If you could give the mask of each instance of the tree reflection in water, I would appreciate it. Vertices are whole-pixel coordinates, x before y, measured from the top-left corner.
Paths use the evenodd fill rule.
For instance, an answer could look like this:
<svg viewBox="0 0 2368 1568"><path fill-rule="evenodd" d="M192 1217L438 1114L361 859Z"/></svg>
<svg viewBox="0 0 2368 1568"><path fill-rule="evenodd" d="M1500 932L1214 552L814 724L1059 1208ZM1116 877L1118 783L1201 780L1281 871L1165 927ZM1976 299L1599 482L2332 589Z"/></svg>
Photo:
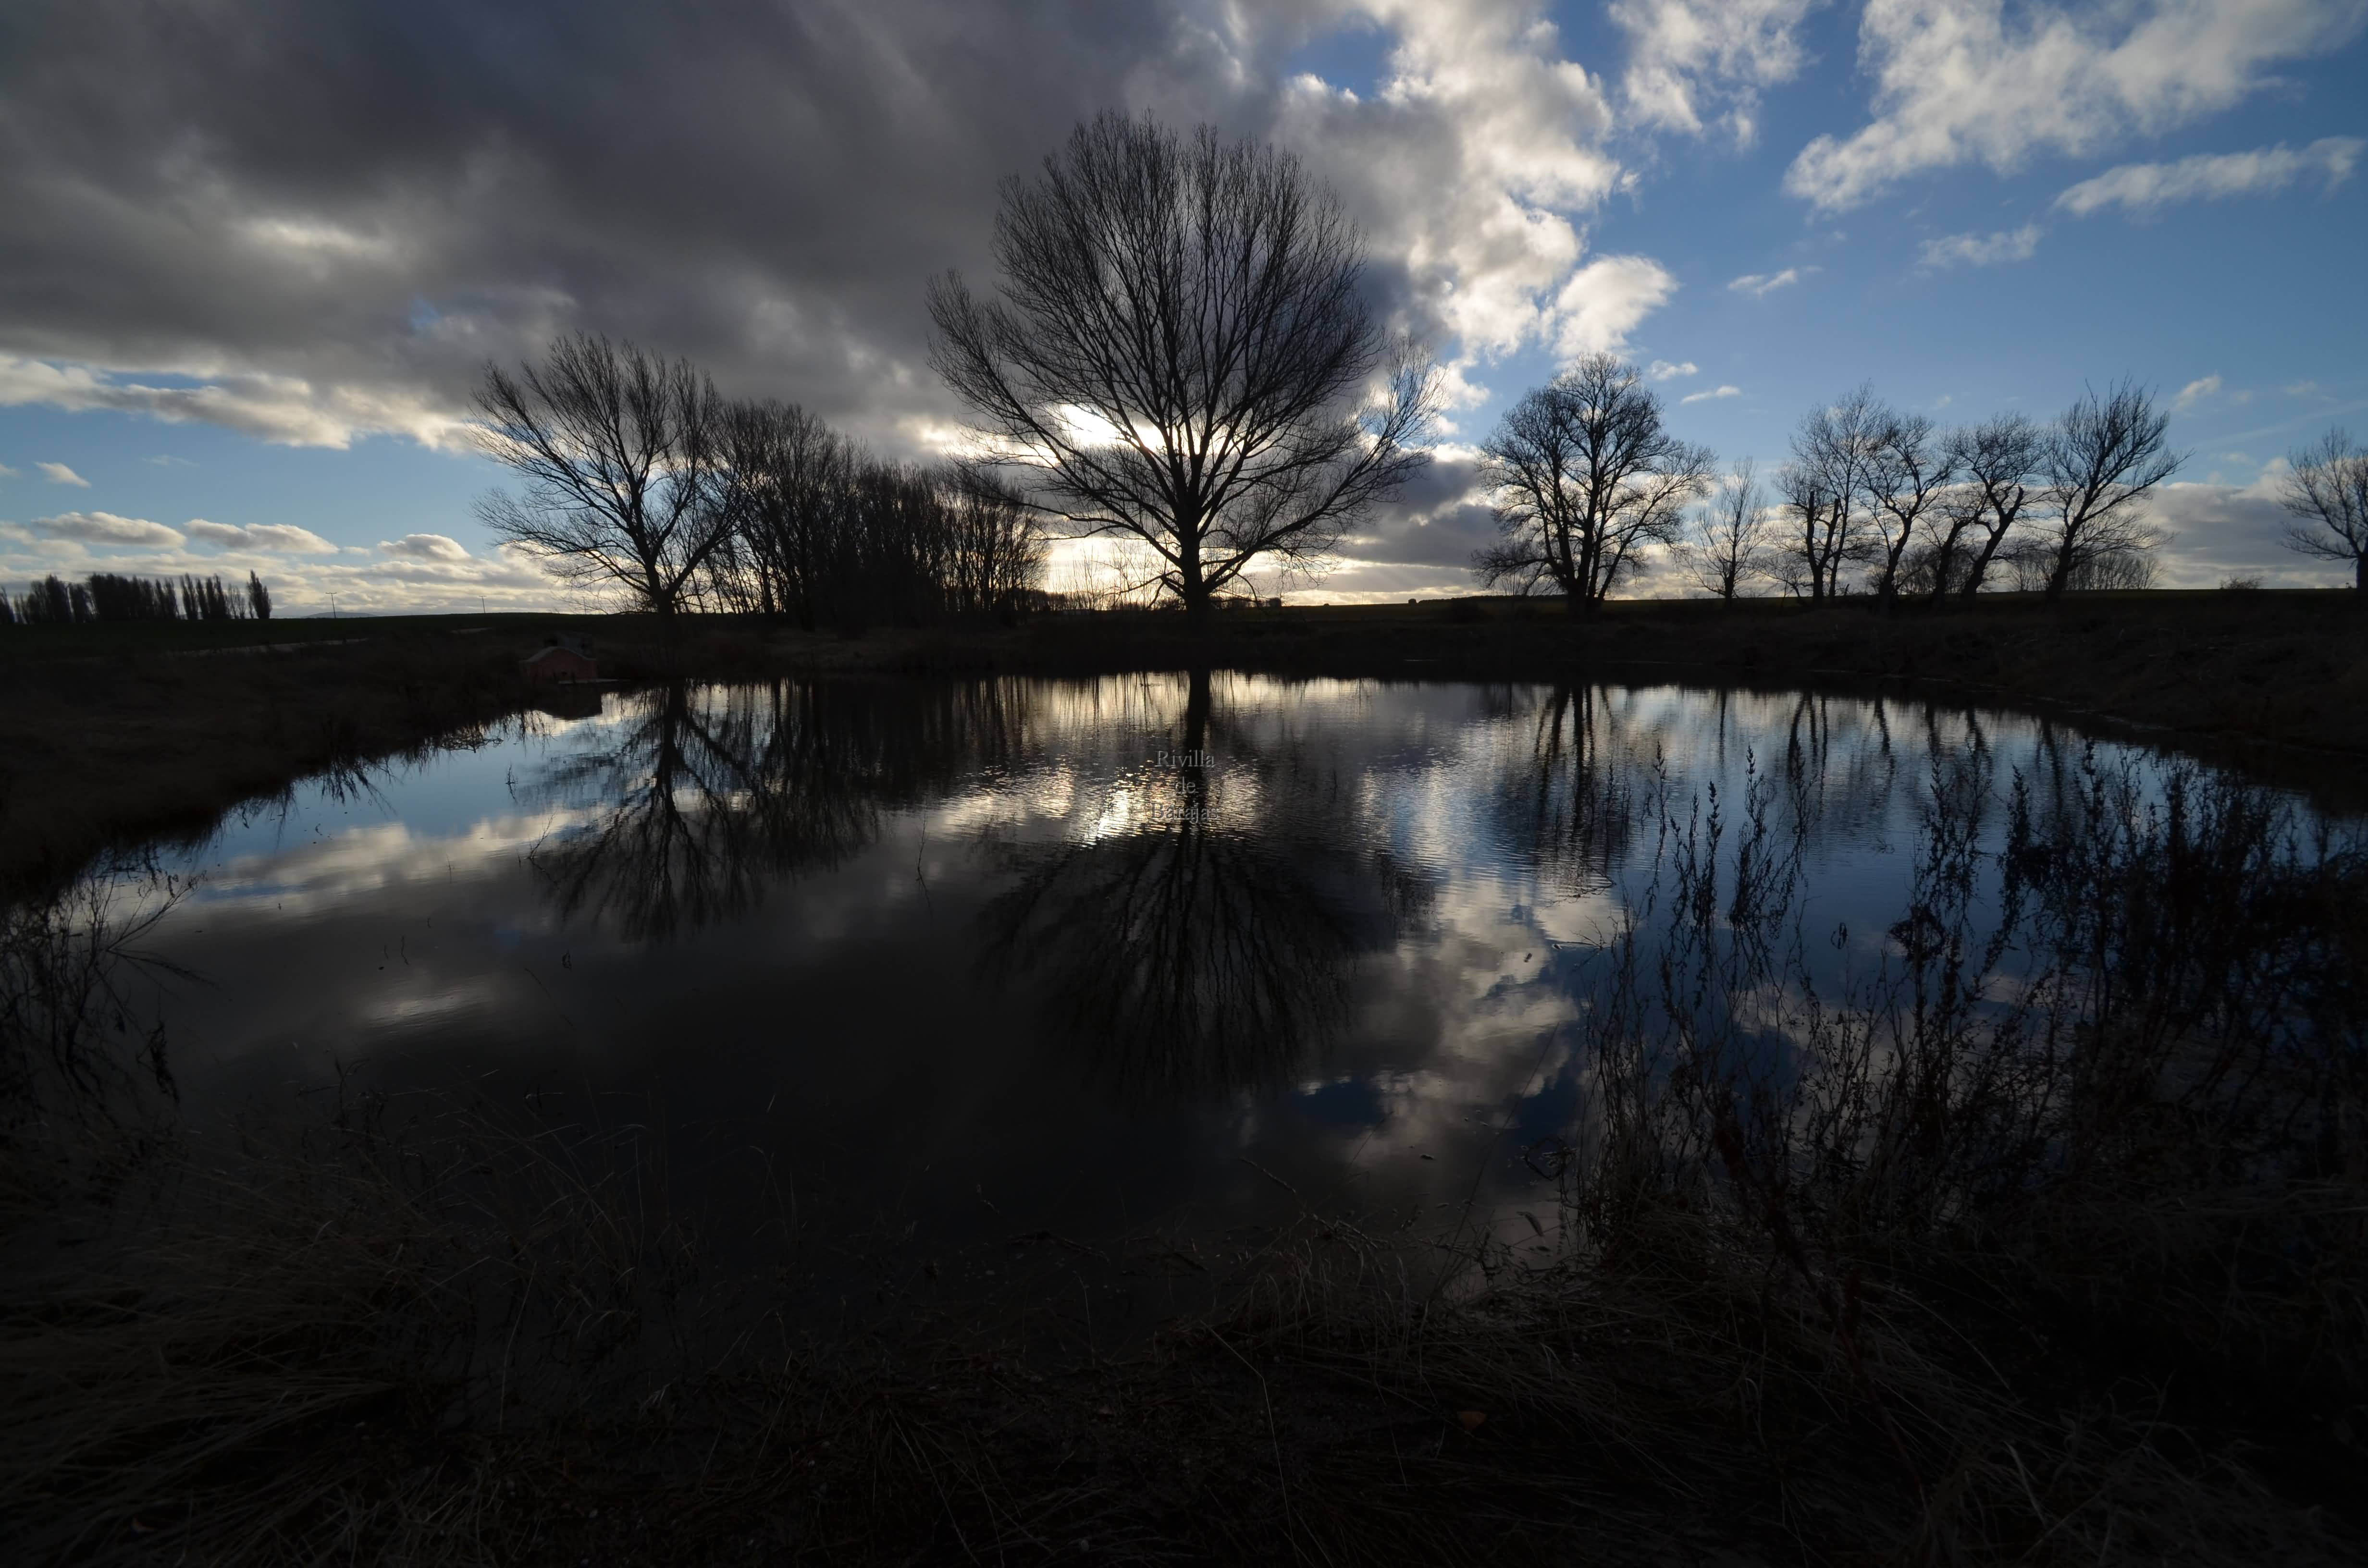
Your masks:
<svg viewBox="0 0 2368 1568"><path fill-rule="evenodd" d="M1541 869L1555 876L1571 894L1598 892L1608 886L1631 854L1638 810L1628 771L1634 765L1597 687L1559 687L1543 695L1530 718L1529 755L1501 777L1496 790L1498 805L1514 842L1526 846Z"/></svg>
<svg viewBox="0 0 2368 1568"><path fill-rule="evenodd" d="M1139 793L1117 825L1084 840L1018 850L1019 881L983 912L988 937L982 961L998 980L1039 992L1046 1022L1088 1057L1090 1075L1123 1098L1203 1098L1281 1083L1319 1057L1349 1017L1352 971L1360 954L1386 949L1428 901L1429 887L1382 853L1364 858L1338 838L1306 826L1324 818L1286 800L1229 801L1228 768L1211 766L1212 703L1209 672L1192 672L1177 760L1131 782ZM1258 759L1271 779L1307 780L1304 771L1272 755Z"/></svg>
<svg viewBox="0 0 2368 1568"><path fill-rule="evenodd" d="M609 918L632 940L652 940L746 915L780 876L827 870L870 845L878 833L882 811L919 800L969 769L992 766L1017 748L1025 722L1025 696L1008 684L776 683L733 687L673 686L640 696L607 746L560 760L527 791L541 804L583 809L587 819L546 839L531 855L563 915Z"/></svg>

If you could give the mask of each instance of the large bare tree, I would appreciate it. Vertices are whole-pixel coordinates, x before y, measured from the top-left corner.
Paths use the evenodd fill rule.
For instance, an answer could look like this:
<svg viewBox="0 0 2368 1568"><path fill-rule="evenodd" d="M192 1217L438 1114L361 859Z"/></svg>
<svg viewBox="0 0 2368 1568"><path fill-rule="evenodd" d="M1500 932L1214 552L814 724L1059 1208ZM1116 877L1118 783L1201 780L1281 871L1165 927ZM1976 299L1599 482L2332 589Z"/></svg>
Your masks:
<svg viewBox="0 0 2368 1568"><path fill-rule="evenodd" d="M1079 127L1033 181L1007 181L993 244L1002 278L996 298L981 298L951 272L930 285L934 365L971 408L989 451L1039 506L1081 533L1130 537L1156 555L1160 580L1199 624L1213 597L1257 562L1315 563L1352 521L1392 494L1428 456L1412 446L1430 411L1432 377L1413 353L1387 343L1362 292L1362 244L1331 194L1310 183L1294 158L1250 141L1228 142L1208 126L1183 137L1151 121L1106 113Z"/></svg>
<svg viewBox="0 0 2368 1568"><path fill-rule="evenodd" d="M719 442L723 405L710 380L684 360L657 358L629 344L581 333L554 341L541 362L527 362L515 375L488 364L477 398L482 449L524 482L521 495L498 490L479 503L479 516L500 539L527 547L564 579L617 585L667 625L732 530Z"/></svg>
<svg viewBox="0 0 2368 1568"><path fill-rule="evenodd" d="M2355 590L2368 597L2368 450L2358 447L2345 431L2332 429L2320 441L2292 454L2290 471L2280 483L2280 502L2295 518L2283 539L2287 547L2304 554L2351 564Z"/></svg>
<svg viewBox="0 0 2368 1568"><path fill-rule="evenodd" d="M1603 601L1623 574L1638 569L1645 544L1676 542L1685 506L1708 485L1713 459L1707 449L1680 440L1663 425L1660 403L1635 367L1601 353L1588 356L1551 382L1530 392L1508 412L1484 448L1484 480L1493 488L1501 541L1476 553L1474 570L1488 586L1509 584L1525 594L1551 583L1576 614Z"/></svg>
<svg viewBox="0 0 2368 1568"><path fill-rule="evenodd" d="M1936 546L1933 582L1934 599L1953 590L1969 599L1978 592L1989 569L2006 547L2031 498L2032 479L2045 452L2045 433L2026 415L2012 412L1952 433L1948 441L1950 456L1964 480L1949 498L1944 535Z"/></svg>
<svg viewBox="0 0 2368 1568"><path fill-rule="evenodd" d="M2168 414L2156 409L2148 391L2126 380L2101 395L2089 392L2066 412L2047 438L2041 459L2043 515L2037 551L2046 568L2044 596L2054 602L2080 579L2095 579L2102 563L2119 557L2144 556L2159 539L2144 516L2145 496L2173 475L2185 460L2167 445Z"/></svg>

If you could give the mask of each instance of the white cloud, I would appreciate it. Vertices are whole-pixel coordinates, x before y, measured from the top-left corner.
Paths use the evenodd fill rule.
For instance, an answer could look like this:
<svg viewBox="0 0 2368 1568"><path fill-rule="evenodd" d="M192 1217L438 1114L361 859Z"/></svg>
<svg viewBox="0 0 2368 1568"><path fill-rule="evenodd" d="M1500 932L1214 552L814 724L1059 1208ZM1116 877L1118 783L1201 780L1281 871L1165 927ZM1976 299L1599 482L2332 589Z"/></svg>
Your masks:
<svg viewBox="0 0 2368 1568"><path fill-rule="evenodd" d="M1676 278L1665 268L1648 257L1630 255L1600 257L1575 271L1555 298L1554 312L1558 323L1554 341L1557 354L1566 361L1590 352L1620 350L1630 332L1677 290Z"/></svg>
<svg viewBox="0 0 2368 1568"><path fill-rule="evenodd" d="M2008 174L2041 152L2080 156L2135 134L2155 134L2226 108L2270 84L2276 62L2322 53L2351 39L2368 9L2340 0L2127 0L2080 13L2034 6L2009 14L2002 0L1871 0L1861 21L1860 64L1875 81L1873 121L1845 139L1821 134L1803 150L1787 172L1786 189L1827 210L1858 206L1908 175L1976 163Z"/></svg>
<svg viewBox="0 0 2368 1568"><path fill-rule="evenodd" d="M66 464L59 462L42 461L35 465L51 483L89 489L89 482L81 476Z"/></svg>
<svg viewBox="0 0 2368 1568"><path fill-rule="evenodd" d="M927 371L919 280L941 266L985 275L997 176L1030 169L1078 116L1118 106L1182 126L1206 121L1288 148L1339 193L1370 240L1376 295L1387 320L1451 355L1450 382L1468 388L1480 363L1528 350L1608 341L1664 296L1634 265L1590 270L1589 215L1638 177L1612 153L1614 89L1572 58L1540 0L1324 0L1278 6L1184 3L1099 9L1081 48L1059 17L1036 29L953 28L941 0L825 6L811 29L715 37L713 67L767 82L748 110L769 129L710 147L703 120L658 118L627 134L572 98L537 105L495 143L437 142L431 175L386 176L384 138L354 137L333 106L377 75L369 51L210 26L197 30L240 62L234 71L176 58L195 100L268 83L348 85L291 96L323 116L257 145L174 142L155 200L143 161L100 154L67 109L26 110L60 154L15 222L47 272L77 282L75 309L25 317L0 355L0 401L215 423L273 442L337 448L379 432L466 450L468 391L487 360L511 361L578 325L692 357L737 391L795 395L842 428L906 454L906 429L958 418L957 401ZM1811 0L1758 0L1741 22L1691 0L1713 37L1648 28L1707 117L1791 71L1789 17ZM1348 93L1287 64L1310 39L1340 30L1378 34L1388 51L1371 90ZM754 208L702 203L712 233L650 219L687 199L683 169L724 189L764 184L778 199ZM588 133L617 136L618 187L596 197L560 173ZM619 70L684 71L712 45L656 62L603 21L586 26ZM404 75L396 121L431 125L443 92ZM829 125L849 141L828 159L786 153ZM58 84L110 78L96 42L84 63L47 74ZM451 28L453 57L482 63L474 20ZM290 177L290 158L336 179ZM913 195L884 207L869 198L884 187ZM824 235L825 255L782 235Z"/></svg>
<svg viewBox="0 0 2368 1568"><path fill-rule="evenodd" d="M1663 381L1689 377L1698 373L1699 367L1691 361L1675 363L1657 359L1652 362L1647 373L1651 380Z"/></svg>
<svg viewBox="0 0 2368 1568"><path fill-rule="evenodd" d="M2160 585L2167 587L2215 587L2231 575L2257 576L2268 586L2338 586L2349 581L2348 568L2313 561L2283 548L2280 542L2291 519L2277 501L2277 485L2285 465L2273 459L2254 482L2242 487L2213 483L2172 483L2156 493L2149 516L2172 536L2159 553Z"/></svg>
<svg viewBox="0 0 2368 1568"><path fill-rule="evenodd" d="M1820 270L1816 267L1789 267L1771 275L1745 275L1733 279L1725 286L1729 290L1762 297L1774 290L1795 284L1806 276Z"/></svg>
<svg viewBox="0 0 2368 1568"><path fill-rule="evenodd" d="M198 385L157 386L122 379L128 373L178 375L184 371L154 365L135 373L74 362L54 362L0 354L0 406L43 404L71 411L108 410L143 414L172 423L198 421L223 426L276 444L346 449L357 436L387 432L409 436L425 445L454 450L472 449L467 422L422 393L375 390L359 386L319 387L304 378L257 373L220 374L212 366L195 366L188 373L199 378Z"/></svg>
<svg viewBox="0 0 2368 1568"><path fill-rule="evenodd" d="M2189 382L2181 390L2173 402L2174 412L2186 413L2220 391L2223 383L2220 375L2214 373Z"/></svg>
<svg viewBox="0 0 2368 1568"><path fill-rule="evenodd" d="M1687 395L1679 400L1681 403L1689 404L1704 401L1728 398L1740 395L1741 388L1729 384L1723 384L1715 388Z"/></svg>
<svg viewBox="0 0 2368 1568"><path fill-rule="evenodd" d="M31 528L54 539L71 540L84 545L170 547L181 545L184 537L172 528L145 519L127 517L103 511L76 511L34 520Z"/></svg>
<svg viewBox="0 0 2368 1568"><path fill-rule="evenodd" d="M393 541L381 541L378 549L386 555L427 562L461 562L474 559L464 546L450 537L433 533L414 533Z"/></svg>
<svg viewBox="0 0 2368 1568"><path fill-rule="evenodd" d="M2065 189L2053 205L2083 217L2116 203L2130 214L2150 213L2167 203L2276 192L2306 173L2324 173L2328 190L2348 179L2368 142L2357 137L2324 138L2298 150L2281 144L2241 153L2195 155L2169 163L2123 165Z"/></svg>
<svg viewBox="0 0 2368 1568"><path fill-rule="evenodd" d="M0 464L0 478L11 478L19 476L19 471L4 464Z"/></svg>
<svg viewBox="0 0 2368 1568"><path fill-rule="evenodd" d="M1414 323L1460 345L1460 357L1447 368L1458 382L1476 362L1543 344L1564 355L1613 347L1676 288L1668 271L1646 256L1588 257L1577 218L1634 180L1600 145L1613 121L1600 82L1563 56L1558 32L1527 0L1358 0L1352 7L1389 31L1395 40L1374 92L1360 96L1304 75L1284 84L1272 134L1336 187L1368 233L1376 257L1400 266L1413 294ZM1206 116L1203 104L1155 105L1181 121Z"/></svg>
<svg viewBox="0 0 2368 1568"><path fill-rule="evenodd" d="M1622 80L1622 95L1634 119L1645 126L1699 135L1715 122L1739 145L1748 145L1756 137L1759 91L1793 79L1806 59L1796 35L1799 24L1817 0L1612 0L1609 15L1629 38L1630 58Z"/></svg>
<svg viewBox="0 0 2368 1568"><path fill-rule="evenodd" d="M293 525L227 525L195 517L186 524L188 534L198 540L227 549L291 553L335 553L338 548L308 529Z"/></svg>
<svg viewBox="0 0 2368 1568"><path fill-rule="evenodd" d="M2012 231L1997 232L1987 234L1962 233L1925 242L1919 251L1919 265L1928 268L1945 268L1962 266L1986 267L2026 260L2034 254L2043 232L2035 222Z"/></svg>
<svg viewBox="0 0 2368 1568"><path fill-rule="evenodd" d="M2304 380L2289 384L2282 389L2284 395L2296 398L2312 399L2323 398L2326 394L2318 383L2312 380Z"/></svg>

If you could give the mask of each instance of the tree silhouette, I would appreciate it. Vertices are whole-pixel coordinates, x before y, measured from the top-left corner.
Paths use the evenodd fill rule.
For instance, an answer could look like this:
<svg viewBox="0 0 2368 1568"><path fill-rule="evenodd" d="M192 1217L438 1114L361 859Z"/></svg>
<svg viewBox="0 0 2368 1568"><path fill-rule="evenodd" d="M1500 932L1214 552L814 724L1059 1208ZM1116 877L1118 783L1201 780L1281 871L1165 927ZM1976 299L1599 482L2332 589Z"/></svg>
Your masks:
<svg viewBox="0 0 2368 1568"><path fill-rule="evenodd" d="M1677 540L1684 506L1707 485L1713 459L1706 449L1682 442L1664 427L1658 398L1645 385L1641 370L1609 355L1597 353L1522 398L1504 417L1484 448L1484 477L1495 492L1501 542L1476 552L1473 567L1486 585L1510 585L1524 594L1552 583L1575 614L1589 610L1606 597L1622 576L1641 567L1641 546Z"/></svg>
<svg viewBox="0 0 2368 1568"><path fill-rule="evenodd" d="M710 380L686 361L658 359L630 345L582 334L555 341L540 364L527 362L515 376L489 364L478 394L480 443L486 454L518 474L525 485L521 496L497 491L479 503L479 517L501 539L528 548L564 578L622 586L636 603L668 624L709 562L730 538L721 448L723 405Z"/></svg>
<svg viewBox="0 0 2368 1568"><path fill-rule="evenodd" d="M2368 596L2368 451L2359 448L2344 431L2331 430L2318 443L2293 453L2290 471L2281 482L2280 504L2298 520L2288 527L2283 542L2296 552L2351 564L2356 591Z"/></svg>
<svg viewBox="0 0 2368 1568"><path fill-rule="evenodd" d="M1107 112L1077 129L1033 182L1007 181L993 248L1003 277L997 298L980 298L951 272L930 285L934 365L974 413L980 433L1035 505L1084 533L1139 540L1158 560L1158 581L1200 625L1213 597L1257 562L1310 563L1325 556L1351 521L1391 494L1427 455L1410 447L1429 410L1431 378L1408 350L1389 350L1362 293L1362 246L1332 195L1310 185L1293 158L1249 141L1228 142L1206 126L1190 137ZM1380 403L1370 402L1376 375L1388 383Z"/></svg>

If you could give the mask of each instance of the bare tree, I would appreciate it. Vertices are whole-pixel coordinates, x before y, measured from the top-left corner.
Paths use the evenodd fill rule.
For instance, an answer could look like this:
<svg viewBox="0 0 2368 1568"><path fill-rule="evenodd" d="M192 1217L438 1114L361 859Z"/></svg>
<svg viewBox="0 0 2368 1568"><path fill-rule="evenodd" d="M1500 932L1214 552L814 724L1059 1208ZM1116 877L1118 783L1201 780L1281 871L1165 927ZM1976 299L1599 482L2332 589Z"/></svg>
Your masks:
<svg viewBox="0 0 2368 1568"><path fill-rule="evenodd" d="M2084 572L2096 575L2096 562L2113 557L2142 555L2157 544L2160 535L2146 523L2142 504L2146 494L2175 473L2185 459L2167 448L2168 414L2157 411L2147 391L2125 380L2101 397L2090 392L2066 412L2045 442L2040 465L2045 532L2035 547L2048 563L2044 592L2049 601L2057 600Z"/></svg>
<svg viewBox="0 0 2368 1568"><path fill-rule="evenodd" d="M2368 596L2368 450L2358 447L2345 431L2331 429L2319 442L2291 454L2291 470L2281 481L2281 505L2298 520L2288 526L2283 543L2305 555L2351 563L2355 591Z"/></svg>
<svg viewBox="0 0 2368 1568"><path fill-rule="evenodd" d="M1769 526L1764 495L1756 477L1755 466L1748 459L1721 483L1717 490L1691 517L1687 538L1680 543L1681 559L1697 585L1723 600L1732 601L1738 597L1743 585L1766 571Z"/></svg>
<svg viewBox="0 0 2368 1568"><path fill-rule="evenodd" d="M1793 589L1817 601L1839 593L1844 567L1867 554L1870 471L1891 414L1863 384L1831 405L1815 410L1804 418L1793 440L1794 461L1786 468L1781 483L1798 536L1789 553L1794 557Z"/></svg>
<svg viewBox="0 0 2368 1568"><path fill-rule="evenodd" d="M972 613L1006 613L1019 608L1042 572L1045 542L1024 497L991 472L972 467L951 472L942 483L951 545L947 589L952 609Z"/></svg>
<svg viewBox="0 0 2368 1568"><path fill-rule="evenodd" d="M1677 439L1663 425L1659 399L1645 385L1640 369L1608 354L1594 354L1516 403L1484 447L1484 478L1495 491L1501 540L1474 556L1474 571L1488 586L1509 583L1525 594L1550 583L1561 591L1570 610L1581 613L1602 602L1624 574L1641 568L1641 546L1678 540L1684 506L1707 485L1713 460L1707 449Z"/></svg>
<svg viewBox="0 0 2368 1568"><path fill-rule="evenodd" d="M1429 456L1410 446L1429 415L1434 380L1409 350L1390 351L1362 294L1363 246L1332 195L1310 185L1294 158L1250 141L1228 142L1205 125L1190 138L1107 111L1078 129L1034 182L1007 181L993 248L1003 277L998 299L980 299L953 273L932 281L933 363L974 412L980 429L1037 506L1085 533L1131 536L1157 554L1164 585L1201 625L1213 596L1261 558L1310 564L1326 554L1350 522L1393 493ZM1383 401L1371 401L1377 373L1388 381Z"/></svg>
<svg viewBox="0 0 2368 1568"><path fill-rule="evenodd" d="M1880 601L1886 612L1896 606L1900 563L1942 502L1956 472L1952 449L1936 437L1933 423L1927 415L1881 409L1877 432L1863 462Z"/></svg>
<svg viewBox="0 0 2368 1568"><path fill-rule="evenodd" d="M522 495L496 491L479 503L479 516L496 535L541 555L563 578L619 585L668 625L709 560L731 537L718 441L722 404L710 380L686 361L657 359L631 345L579 333L554 342L541 363L526 362L516 376L488 364L477 398L482 449L522 479Z"/></svg>
<svg viewBox="0 0 2368 1568"><path fill-rule="evenodd" d="M1839 513L1827 495L1821 476L1810 466L1793 460L1779 470L1776 483L1786 541L1774 554L1772 571L1791 595L1816 599L1824 597L1828 538L1834 531Z"/></svg>
<svg viewBox="0 0 2368 1568"><path fill-rule="evenodd" d="M1947 505L1947 530L1937 545L1932 593L1936 599L1952 590L1966 598L1974 597L2022 515L2031 496L2030 482L2041 464L2045 449L2045 432L2026 415L2013 412L1951 434L1949 453L1964 480ZM1961 570L1957 564L1970 534L1975 540Z"/></svg>
<svg viewBox="0 0 2368 1568"><path fill-rule="evenodd" d="M733 404L723 422L724 458L731 476L732 563L748 579L750 608L793 617L803 630L814 630L822 611L835 540L861 456L852 444L797 405L768 401Z"/></svg>

